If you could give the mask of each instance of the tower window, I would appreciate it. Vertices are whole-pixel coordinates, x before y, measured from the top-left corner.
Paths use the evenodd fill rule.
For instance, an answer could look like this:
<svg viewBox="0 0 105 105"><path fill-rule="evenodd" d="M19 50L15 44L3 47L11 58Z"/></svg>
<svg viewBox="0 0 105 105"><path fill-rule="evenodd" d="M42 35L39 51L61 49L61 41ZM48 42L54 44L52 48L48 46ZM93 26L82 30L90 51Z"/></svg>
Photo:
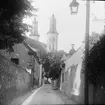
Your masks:
<svg viewBox="0 0 105 105"><path fill-rule="evenodd" d="M54 43L53 45L53 51L54 49Z"/></svg>
<svg viewBox="0 0 105 105"><path fill-rule="evenodd" d="M52 41L55 42L55 38L53 37Z"/></svg>
<svg viewBox="0 0 105 105"><path fill-rule="evenodd" d="M50 39L50 43L52 41L50 37L49 41Z"/></svg>
<svg viewBox="0 0 105 105"><path fill-rule="evenodd" d="M52 44L53 43L55 42L55 38L53 36L51 39L51 36L49 40Z"/></svg>
<svg viewBox="0 0 105 105"><path fill-rule="evenodd" d="M49 50L51 50L51 46L49 46Z"/></svg>

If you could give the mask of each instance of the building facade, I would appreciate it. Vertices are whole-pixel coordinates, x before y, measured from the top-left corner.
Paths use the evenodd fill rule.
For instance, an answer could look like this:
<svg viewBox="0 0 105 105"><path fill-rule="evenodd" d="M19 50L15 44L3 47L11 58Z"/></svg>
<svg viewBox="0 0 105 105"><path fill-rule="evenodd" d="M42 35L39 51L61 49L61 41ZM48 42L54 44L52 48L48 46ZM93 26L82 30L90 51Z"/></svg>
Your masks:
<svg viewBox="0 0 105 105"><path fill-rule="evenodd" d="M45 51L44 46L43 47L41 42L40 44L40 42L33 39L27 37L24 41L23 43L16 44L13 46L13 50L15 51L9 53L9 52L6 51L6 49L0 49L0 54L4 56L5 57L19 66L23 68L31 74L34 74L35 84L37 83L38 84L39 82L40 77L41 79L40 75L41 71L40 72L41 68L40 66L42 65L38 62L38 56L39 58L42 54L46 53L46 49ZM30 52L35 52L33 53L37 56L34 56L30 55L29 51ZM35 73L32 73L32 69L34 69L33 72Z"/></svg>
<svg viewBox="0 0 105 105"><path fill-rule="evenodd" d="M83 67L84 50L85 44L83 44L80 48L76 50L74 54L67 59L63 59L65 60L65 67L62 71L61 74L60 89L63 92L71 99L72 99L78 104L84 104L85 96L85 83L84 79L85 75L85 69ZM97 88L89 82L88 85L89 87L88 88L89 100L89 104L94 104L92 105L96 104L105 103L104 98L105 96L103 88L97 87Z"/></svg>
<svg viewBox="0 0 105 105"><path fill-rule="evenodd" d="M61 76L60 90L64 92L68 97L73 99L74 100L78 103L83 104L84 102L84 73L81 72L82 68L82 63L83 59L82 58L84 49L84 45L83 45L78 49L70 56L66 59L64 60L65 64L65 67L63 71L62 69Z"/></svg>

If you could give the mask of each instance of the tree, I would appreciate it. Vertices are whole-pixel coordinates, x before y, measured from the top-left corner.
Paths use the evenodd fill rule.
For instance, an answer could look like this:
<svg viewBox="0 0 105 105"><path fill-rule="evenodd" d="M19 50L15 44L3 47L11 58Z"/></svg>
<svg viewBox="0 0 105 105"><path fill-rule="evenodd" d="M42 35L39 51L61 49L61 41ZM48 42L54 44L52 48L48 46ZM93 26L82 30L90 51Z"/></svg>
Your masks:
<svg viewBox="0 0 105 105"><path fill-rule="evenodd" d="M98 39L99 41L100 34L95 32L92 32L90 36L89 34L89 50L93 47L96 42L97 44ZM85 39L84 38L83 43L85 43Z"/></svg>
<svg viewBox="0 0 105 105"><path fill-rule="evenodd" d="M99 38L100 40L96 42L92 48L90 49L89 53L88 68L89 72L88 70L88 73L90 84L91 82L94 86L95 84L95 87L99 86L103 86L105 89L105 82L104 84L105 76L105 61L104 63L105 57L105 34L103 35Z"/></svg>
<svg viewBox="0 0 105 105"><path fill-rule="evenodd" d="M27 32L30 26L26 24L23 24L22 21L23 17L29 15L27 16L32 16L32 11L37 10L35 9L31 6L31 2L28 0L0 0L0 39L2 39L3 40L5 44L5 48L10 49L11 49L14 44L16 43L20 43L25 39L24 34L25 36L25 32Z"/></svg>
<svg viewBox="0 0 105 105"><path fill-rule="evenodd" d="M49 71L50 63L50 53L46 53L48 54L43 54L45 55L41 56L41 62L44 68L44 71L47 72Z"/></svg>
<svg viewBox="0 0 105 105"><path fill-rule="evenodd" d="M61 58L62 58L64 53L63 53L59 51L57 52L51 52L47 54L42 57L42 60L43 64L42 62L45 72L45 77L50 78L54 79L53 80L58 78L60 75L62 68L61 70L61 65L62 63Z"/></svg>
<svg viewBox="0 0 105 105"><path fill-rule="evenodd" d="M95 42L96 44L99 39L99 35L100 36L98 33L92 32L91 36L89 36L89 49L90 49L94 46Z"/></svg>

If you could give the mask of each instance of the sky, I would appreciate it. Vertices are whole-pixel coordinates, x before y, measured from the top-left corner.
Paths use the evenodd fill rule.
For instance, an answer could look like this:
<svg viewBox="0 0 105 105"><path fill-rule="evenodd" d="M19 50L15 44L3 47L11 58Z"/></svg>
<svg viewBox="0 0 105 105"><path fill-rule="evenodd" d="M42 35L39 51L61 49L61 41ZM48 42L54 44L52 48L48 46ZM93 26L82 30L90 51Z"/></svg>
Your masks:
<svg viewBox="0 0 105 105"><path fill-rule="evenodd" d="M68 53L71 48L71 44L75 44L75 49L79 49L77 48L81 46L81 45L85 35L85 31L86 11L86 2L83 0L77 0L77 1L79 4L79 9L77 14L75 15L71 15L69 5L72 1L73 0L35 0L35 3L33 4L37 9L38 7L38 12L36 12L37 16L38 26L38 30L40 37L39 41L40 41L46 44L47 42L47 34L46 34L49 30L50 23L50 19L53 13L55 15L56 21L57 32L59 33L58 38L58 50L63 50ZM104 21L92 21L92 20L94 17L95 16L100 19L103 19L105 16L104 4L103 1L97 1L96 3L92 3L91 1L90 10L90 34L93 30L94 32L98 32L102 31L104 23ZM27 22L31 23L31 20L27 19ZM92 15L93 14L95 15Z"/></svg>

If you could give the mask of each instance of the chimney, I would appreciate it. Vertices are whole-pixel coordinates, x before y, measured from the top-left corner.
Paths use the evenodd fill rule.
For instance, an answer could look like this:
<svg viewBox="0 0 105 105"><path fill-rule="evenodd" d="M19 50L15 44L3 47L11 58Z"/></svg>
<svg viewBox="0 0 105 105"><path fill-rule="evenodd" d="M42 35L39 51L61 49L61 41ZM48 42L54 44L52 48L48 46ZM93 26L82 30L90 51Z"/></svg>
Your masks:
<svg viewBox="0 0 105 105"><path fill-rule="evenodd" d="M74 44L71 44L71 48L74 49Z"/></svg>

